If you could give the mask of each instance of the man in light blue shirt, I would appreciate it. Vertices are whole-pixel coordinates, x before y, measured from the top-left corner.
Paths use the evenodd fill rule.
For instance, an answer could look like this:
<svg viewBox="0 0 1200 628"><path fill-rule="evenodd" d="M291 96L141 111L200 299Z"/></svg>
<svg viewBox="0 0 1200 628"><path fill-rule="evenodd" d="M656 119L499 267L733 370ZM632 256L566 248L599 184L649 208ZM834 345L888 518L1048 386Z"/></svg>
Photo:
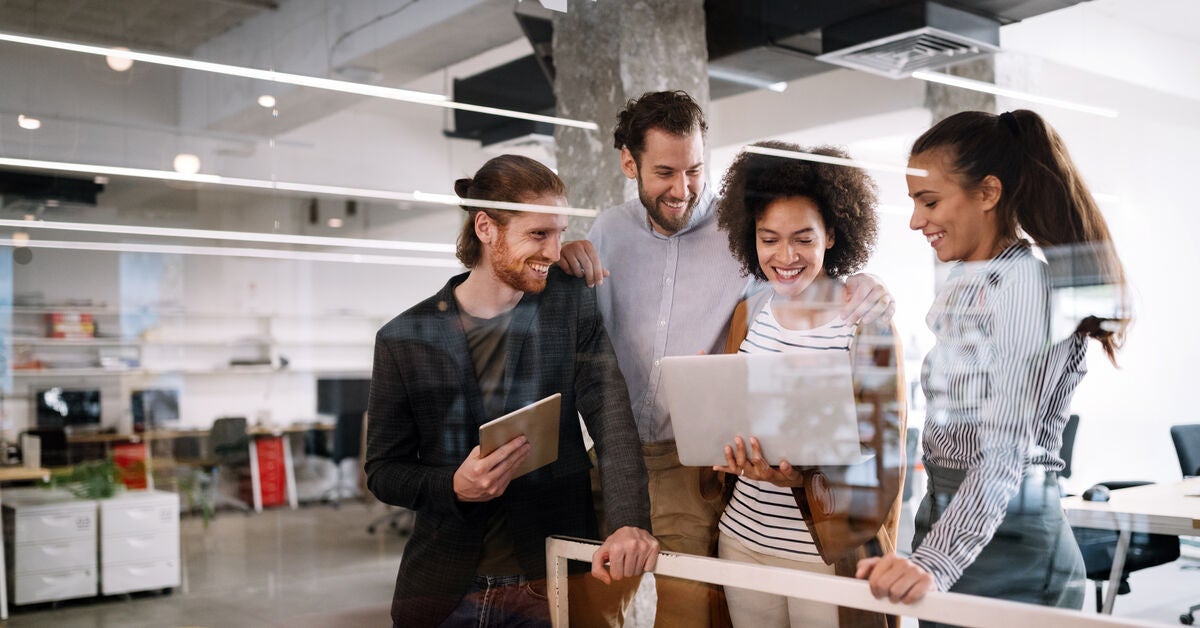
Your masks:
<svg viewBox="0 0 1200 628"><path fill-rule="evenodd" d="M675 433L661 385L661 359L666 356L722 352L731 315L738 302L756 289L729 251L728 236L717 229L716 196L706 188L704 165L706 123L699 105L683 91L651 92L629 102L619 114L613 143L621 152L622 172L638 182L638 198L600 213L586 239L563 245L559 266L596 287L598 304L628 387L649 477L653 531L663 550L711 556L715 547L716 525L724 506L722 480L709 468L680 466L675 446ZM704 583L656 577L658 595L657 626L709 626L710 587ZM846 312L848 320L892 315L892 299L874 277L861 275L850 278Z"/></svg>

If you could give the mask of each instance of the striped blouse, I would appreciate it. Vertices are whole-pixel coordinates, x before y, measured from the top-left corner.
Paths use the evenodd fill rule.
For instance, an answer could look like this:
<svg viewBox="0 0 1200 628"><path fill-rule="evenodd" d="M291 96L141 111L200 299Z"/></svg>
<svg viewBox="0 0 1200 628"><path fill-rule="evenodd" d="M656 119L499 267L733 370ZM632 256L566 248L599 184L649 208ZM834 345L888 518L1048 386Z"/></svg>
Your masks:
<svg viewBox="0 0 1200 628"><path fill-rule="evenodd" d="M806 562L823 562L810 535L791 489L779 487L769 483L738 478L730 501L719 523L720 530L753 551L768 555ZM805 351L843 351L849 353L856 329L839 318L819 327L803 330L784 329L777 321L768 302L755 317L740 348L740 353L771 353Z"/></svg>
<svg viewBox="0 0 1200 628"><path fill-rule="evenodd" d="M937 338L922 367L922 383L928 403L923 442L925 460L934 466L969 470L957 493L911 559L933 575L940 590L948 590L984 548L1003 519L1008 501L1017 494L1024 471L1033 465L1057 471L1065 466L1058 454L1073 392L1085 373L1086 337L1076 334L1055 344L1050 341L1050 287L1045 264L1035 257L1028 242L1014 244L987 262L957 264L925 319Z"/></svg>

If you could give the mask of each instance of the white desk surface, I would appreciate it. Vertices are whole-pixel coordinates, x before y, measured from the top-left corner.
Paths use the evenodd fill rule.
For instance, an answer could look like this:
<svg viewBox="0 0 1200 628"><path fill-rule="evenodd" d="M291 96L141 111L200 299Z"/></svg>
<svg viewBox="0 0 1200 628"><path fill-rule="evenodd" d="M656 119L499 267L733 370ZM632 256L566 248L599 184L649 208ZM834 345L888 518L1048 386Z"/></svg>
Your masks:
<svg viewBox="0 0 1200 628"><path fill-rule="evenodd" d="M1092 502L1083 500L1081 496L1074 496L1062 499L1062 504L1071 525L1076 526L1119 530L1127 528L1134 532L1144 532L1175 535L1200 535L1200 478L1191 478L1180 482L1148 485L1112 491L1109 502Z"/></svg>

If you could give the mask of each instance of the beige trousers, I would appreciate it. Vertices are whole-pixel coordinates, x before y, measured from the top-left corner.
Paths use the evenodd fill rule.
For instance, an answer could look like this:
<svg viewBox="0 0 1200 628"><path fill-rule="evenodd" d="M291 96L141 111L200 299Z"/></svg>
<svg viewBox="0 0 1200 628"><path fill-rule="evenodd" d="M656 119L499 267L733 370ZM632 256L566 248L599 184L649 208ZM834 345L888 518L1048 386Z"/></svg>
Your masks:
<svg viewBox="0 0 1200 628"><path fill-rule="evenodd" d="M795 598L791 598L745 589L726 586L725 592L734 628L820 628L824 627L837 628L839 624L838 606ZM722 559L808 571L812 573L834 575L834 567L820 562L804 562L763 554L750 549L732 537L722 532L719 541L718 556Z"/></svg>

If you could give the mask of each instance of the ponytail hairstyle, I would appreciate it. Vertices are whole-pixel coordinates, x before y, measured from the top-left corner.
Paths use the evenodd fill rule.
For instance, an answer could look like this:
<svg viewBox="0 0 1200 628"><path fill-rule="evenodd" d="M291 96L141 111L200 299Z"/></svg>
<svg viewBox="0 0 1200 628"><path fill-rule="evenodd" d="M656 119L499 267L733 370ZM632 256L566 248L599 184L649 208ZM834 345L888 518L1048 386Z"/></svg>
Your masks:
<svg viewBox="0 0 1200 628"><path fill-rule="evenodd" d="M494 158L485 163L472 178L462 178L455 181L454 188L456 194L463 199L521 203L530 201L546 193L566 197L566 187L560 178L546 166L535 160L523 156L506 154ZM514 210L505 210L462 205L468 216L459 234L456 249L456 255L466 268L474 268L482 259L483 245L475 230L475 221L478 213L483 212L503 229L518 212Z"/></svg>
<svg viewBox="0 0 1200 628"><path fill-rule="evenodd" d="M911 156L938 149L947 151L945 156L960 185L968 191L978 188L987 176L994 175L1001 182L1001 196L995 208L1000 238L1005 241L1016 239L1024 231L1040 248L1068 247L1075 259L1098 274L1102 282L1116 286L1122 318L1115 327L1093 324L1081 326L1077 331L1097 339L1114 366L1116 352L1124 343L1126 331L1131 321L1127 286L1123 267L1112 243L1108 227L1091 193L1079 174L1060 136L1037 113L1027 110L1017 110L997 115L979 111L962 112L946 118L921 135L912 146Z"/></svg>

